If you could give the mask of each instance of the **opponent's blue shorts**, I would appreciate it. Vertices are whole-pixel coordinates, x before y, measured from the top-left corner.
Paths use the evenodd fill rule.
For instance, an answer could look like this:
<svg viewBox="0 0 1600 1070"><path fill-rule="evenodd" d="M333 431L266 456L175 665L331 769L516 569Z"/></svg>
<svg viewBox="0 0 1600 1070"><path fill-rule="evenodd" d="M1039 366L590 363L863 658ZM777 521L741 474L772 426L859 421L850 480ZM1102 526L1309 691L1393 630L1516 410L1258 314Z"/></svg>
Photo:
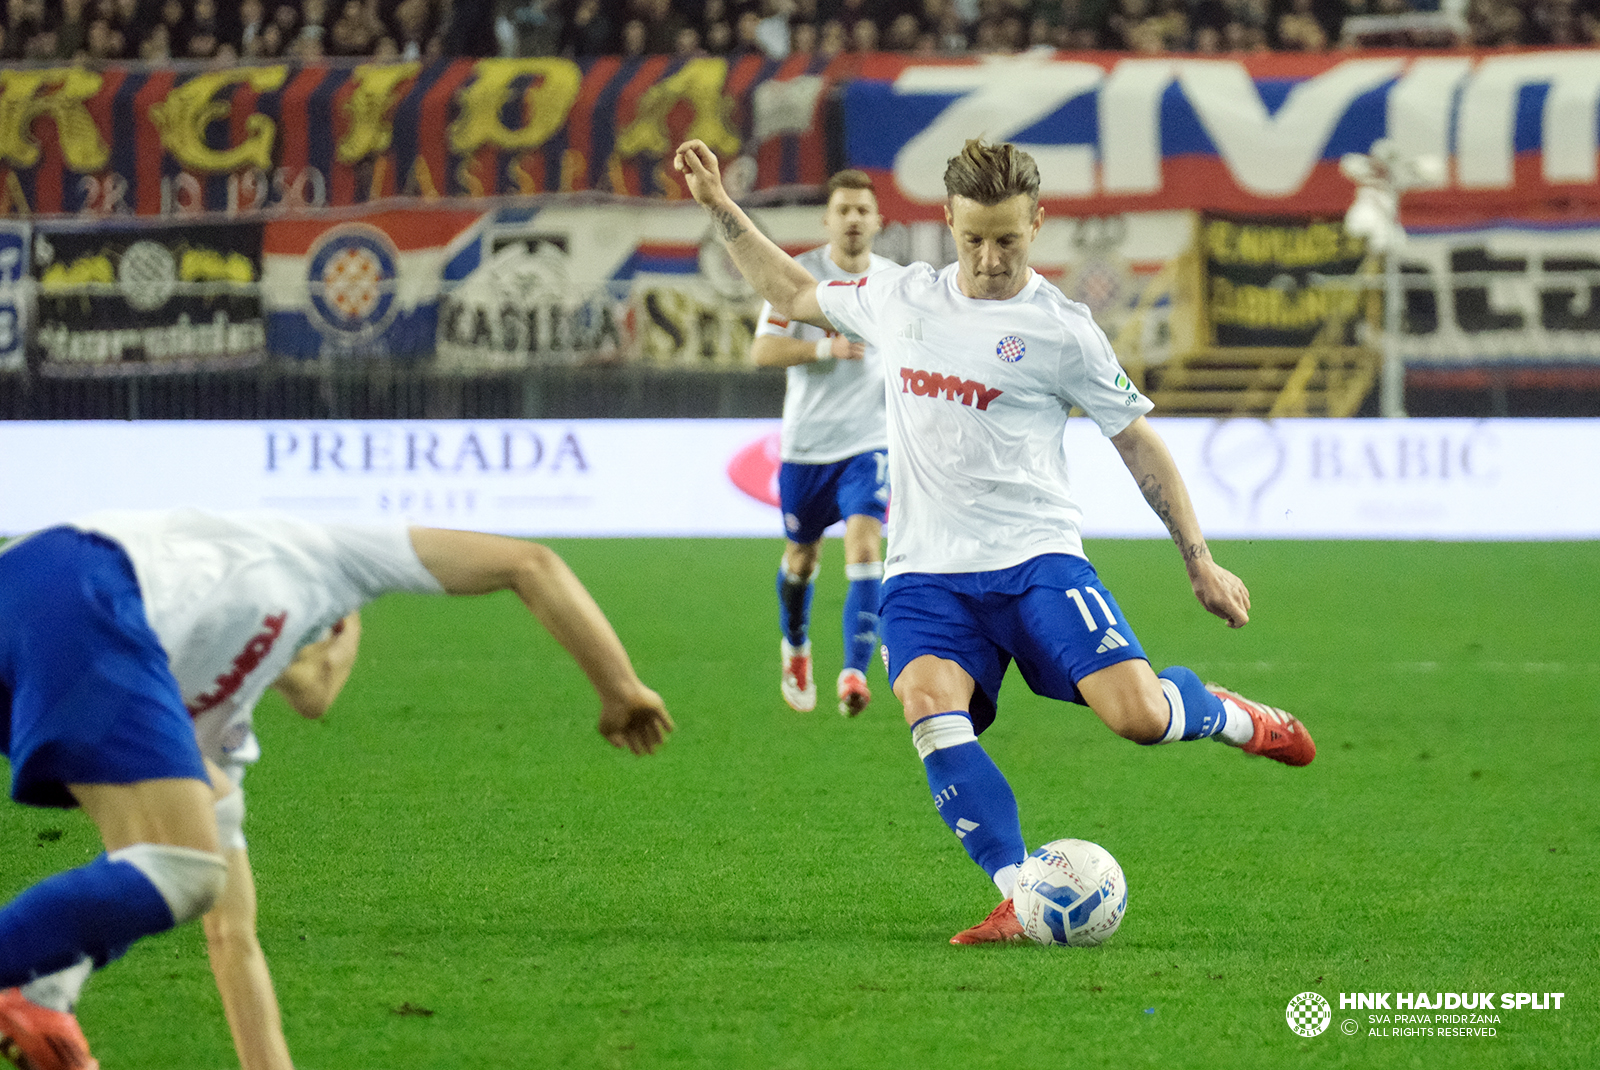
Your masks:
<svg viewBox="0 0 1600 1070"><path fill-rule="evenodd" d="M975 730L980 733L994 721L1001 683L1013 659L1031 690L1041 696L1084 704L1075 682L1095 672L1128 659L1148 659L1116 602L1086 559L1066 554L1045 554L1008 569L973 573L911 573L892 576L884 584L880 613L891 687L905 665L926 653L958 663L977 683L970 710Z"/></svg>
<svg viewBox="0 0 1600 1070"><path fill-rule="evenodd" d="M157 778L208 779L189 715L169 667L167 654L148 622L138 583L126 554L112 540L60 526L31 535L0 553L0 747L11 762L11 794L16 801L41 806L76 806L66 784L122 784Z"/></svg>
<svg viewBox="0 0 1600 1070"><path fill-rule="evenodd" d="M856 515L866 515L883 522L889 497L886 452L881 450L860 454L832 464L782 463L779 474L779 494L787 538L796 543L809 544L821 538L826 528L843 519Z"/></svg>

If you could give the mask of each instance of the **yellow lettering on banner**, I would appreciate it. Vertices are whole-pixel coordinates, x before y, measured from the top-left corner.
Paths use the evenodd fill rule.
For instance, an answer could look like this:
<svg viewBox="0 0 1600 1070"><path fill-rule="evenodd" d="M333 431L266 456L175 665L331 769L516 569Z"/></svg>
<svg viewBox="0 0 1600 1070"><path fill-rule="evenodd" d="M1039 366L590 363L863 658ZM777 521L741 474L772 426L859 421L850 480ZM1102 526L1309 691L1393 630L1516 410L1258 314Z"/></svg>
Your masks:
<svg viewBox="0 0 1600 1070"><path fill-rule="evenodd" d="M480 197L484 195L485 187L476 170L476 160L468 158L461 161L456 170L456 179L459 186L467 191L467 196Z"/></svg>
<svg viewBox="0 0 1600 1070"><path fill-rule="evenodd" d="M45 69L0 71L0 161L26 169L37 165L42 149L31 133L35 119L46 116L54 123L64 162L72 171L86 175L101 172L109 162L110 150L84 103L99 92L104 80L100 74L73 68L53 68ZM26 215L26 200L15 196L23 205Z"/></svg>
<svg viewBox="0 0 1600 1070"><path fill-rule="evenodd" d="M612 193L620 195L625 195L629 193L626 184L626 177L620 156L614 152L607 160L607 171Z"/></svg>
<svg viewBox="0 0 1600 1070"><path fill-rule="evenodd" d="M561 163L561 171L560 188L561 192L570 192L584 188L587 171L587 162L581 152L569 148L563 152Z"/></svg>
<svg viewBox="0 0 1600 1070"><path fill-rule="evenodd" d="M1321 288L1307 288L1291 293L1276 288L1234 284L1225 278L1212 279L1211 318L1216 324L1234 324L1252 328L1290 330L1310 328L1319 325L1335 314L1351 311L1361 297L1356 292Z"/></svg>
<svg viewBox="0 0 1600 1070"><path fill-rule="evenodd" d="M15 172L7 169L3 189L0 189L0 215L10 215L27 216L31 215L31 209L27 201L25 193Z"/></svg>
<svg viewBox="0 0 1600 1070"><path fill-rule="evenodd" d="M1205 227L1205 243L1208 256L1216 262L1228 264L1273 265L1285 267L1308 267L1343 259L1359 258L1364 253L1364 244L1359 238L1346 234L1340 225L1333 223L1314 223L1303 225L1242 224L1224 220L1211 220Z"/></svg>
<svg viewBox="0 0 1600 1070"><path fill-rule="evenodd" d="M339 163L354 164L370 156L386 152L392 145L393 127L387 116L401 96L400 85L416 77L422 66L418 62L390 64L362 64L352 70L351 79L354 88L344 106L344 112L349 122L348 129L337 145L336 153Z"/></svg>
<svg viewBox="0 0 1600 1070"><path fill-rule="evenodd" d="M387 169L387 160L381 156L374 161L368 200L377 200L383 196L383 190Z"/></svg>
<svg viewBox="0 0 1600 1070"><path fill-rule="evenodd" d="M702 58L689 61L675 74L647 90L638 101L635 119L618 135L616 153L623 157L647 154L664 157L669 155L678 141L699 138L718 156L736 155L743 143L728 125L733 103L723 92L728 72L727 60L720 58ZM666 127L670 114L680 102L687 102L692 110L692 120L682 138L674 138Z"/></svg>
<svg viewBox="0 0 1600 1070"><path fill-rule="evenodd" d="M179 278L184 281L225 281L239 283L249 283L255 281L253 268L248 258L236 252L223 253L207 249L188 249L183 252L179 267Z"/></svg>
<svg viewBox="0 0 1600 1070"><path fill-rule="evenodd" d="M257 93L280 89L288 76L287 66L230 69L200 74L172 90L162 102L152 105L148 114L158 131L164 148L187 170L218 174L248 167L270 170L277 124L267 115L253 114L245 119L246 136L241 143L229 149L215 150L206 144L206 131L211 123L227 118L232 112L231 103L215 99L225 87L244 83Z"/></svg>
<svg viewBox="0 0 1600 1070"><path fill-rule="evenodd" d="M460 112L447 128L452 153L466 154L486 145L509 151L527 151L540 147L564 125L579 93L582 76L580 68L571 60L548 57L520 59L485 59L475 65L475 79L456 93ZM523 95L527 117L526 124L518 129L507 128L500 118L501 109L512 99L511 85L519 77L533 78Z"/></svg>
<svg viewBox="0 0 1600 1070"><path fill-rule="evenodd" d="M516 192L522 194L532 194L540 192L538 178L534 172L529 170L530 163L535 168L542 168L542 161L537 158L526 155L516 157L507 172L517 186Z"/></svg>
<svg viewBox="0 0 1600 1070"><path fill-rule="evenodd" d="M419 156L414 160L405 191L407 194L418 195L431 199L441 196L425 159Z"/></svg>
<svg viewBox="0 0 1600 1070"><path fill-rule="evenodd" d="M92 255L80 258L69 265L59 261L50 265L40 278L40 289L46 293L79 287L88 284L115 284L115 271L109 257L105 255Z"/></svg>

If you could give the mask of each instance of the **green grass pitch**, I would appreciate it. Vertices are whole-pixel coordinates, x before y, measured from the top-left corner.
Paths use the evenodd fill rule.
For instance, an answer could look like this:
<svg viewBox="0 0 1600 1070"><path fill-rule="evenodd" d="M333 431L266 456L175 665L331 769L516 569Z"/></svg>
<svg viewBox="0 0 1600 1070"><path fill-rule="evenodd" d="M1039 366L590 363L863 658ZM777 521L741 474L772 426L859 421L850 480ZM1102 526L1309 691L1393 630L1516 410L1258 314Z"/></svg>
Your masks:
<svg viewBox="0 0 1600 1070"><path fill-rule="evenodd" d="M618 627L645 679L665 696L680 728L657 757L636 760L599 739L588 685L514 599L387 598L367 610L364 652L347 691L324 723L300 722L272 695L257 714L266 757L250 776L249 834L262 899L260 926L300 1070L432 1070L520 1068L1281 1067L1591 1067L1600 1044L1597 889L1600 885L1600 560L1595 544L1228 543L1214 549L1253 589L1254 622L1234 633L1197 607L1169 544L1104 541L1088 548L1158 666L1176 663L1303 716L1320 745L1312 767L1294 770L1207 741L1144 749L1115 738L1086 710L1033 698L1013 673L985 744L1016 788L1029 845L1068 835L1098 840L1122 861L1131 890L1122 930L1102 949L954 948L946 940L992 907L995 893L936 816L897 704L874 665L875 704L856 722L831 712L843 583L839 544L827 546L812 626L824 703L811 716L791 713L778 696L773 541L556 541ZM196 925L143 943L90 982L80 1016L106 1070L220 1070L235 1063ZM1495 1037L1401 1037L1338 1005L1338 992L1565 992L1561 1010L1500 1011ZM81 814L2 807L7 895L98 850ZM1306 1040L1286 1027L1285 1004L1306 989L1334 1001L1333 1028Z"/></svg>

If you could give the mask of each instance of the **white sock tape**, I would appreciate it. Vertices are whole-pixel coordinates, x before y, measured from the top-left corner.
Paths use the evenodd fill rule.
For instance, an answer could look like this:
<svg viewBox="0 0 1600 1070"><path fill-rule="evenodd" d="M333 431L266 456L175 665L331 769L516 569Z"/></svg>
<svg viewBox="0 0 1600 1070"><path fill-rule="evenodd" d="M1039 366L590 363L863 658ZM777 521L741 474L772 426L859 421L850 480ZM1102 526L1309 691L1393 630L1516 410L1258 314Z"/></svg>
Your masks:
<svg viewBox="0 0 1600 1070"><path fill-rule="evenodd" d="M182 924L209 911L222 892L226 882L227 864L221 855L195 849L163 844L140 843L107 854L108 860L128 863L140 871L160 893L171 911L175 924Z"/></svg>
<svg viewBox="0 0 1600 1070"><path fill-rule="evenodd" d="M970 718L964 714L952 712L930 716L919 721L912 727L912 740L920 758L924 760L935 751L977 741Z"/></svg>
<svg viewBox="0 0 1600 1070"><path fill-rule="evenodd" d="M880 561L845 565L845 575L849 581L868 580L882 580L884 572L884 564Z"/></svg>

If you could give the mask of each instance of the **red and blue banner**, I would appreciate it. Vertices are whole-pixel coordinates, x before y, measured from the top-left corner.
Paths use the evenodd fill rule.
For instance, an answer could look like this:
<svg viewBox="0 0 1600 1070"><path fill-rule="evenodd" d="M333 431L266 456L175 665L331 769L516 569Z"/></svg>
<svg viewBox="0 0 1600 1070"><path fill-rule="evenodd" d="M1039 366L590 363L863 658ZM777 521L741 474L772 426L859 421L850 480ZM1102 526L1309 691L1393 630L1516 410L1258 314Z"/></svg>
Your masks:
<svg viewBox="0 0 1600 1070"><path fill-rule="evenodd" d="M740 160L746 186L819 185L827 176L820 110L827 60L655 56L574 60L555 57L331 66L281 65L199 68L0 68L0 216L68 214L159 216L231 215L344 207L404 196L428 200L592 191L633 197L684 198L687 192L669 167L672 150L684 137L701 137L728 161Z"/></svg>
<svg viewBox="0 0 1600 1070"><path fill-rule="evenodd" d="M891 219L941 218L945 164L971 136L1018 143L1041 165L1044 204L1051 213L1082 216L1177 208L1261 215L1342 216L1353 198L1353 184L1338 171L1343 153L1367 153L1378 139L1389 138L1406 155L1436 157L1443 165L1438 183L1406 195L1406 223L1600 215L1597 144L1600 116L1600 52L1554 49L1496 53L1271 55L1226 58L1040 53L942 61L882 55L867 58L843 89L845 162L878 176L880 200Z"/></svg>

